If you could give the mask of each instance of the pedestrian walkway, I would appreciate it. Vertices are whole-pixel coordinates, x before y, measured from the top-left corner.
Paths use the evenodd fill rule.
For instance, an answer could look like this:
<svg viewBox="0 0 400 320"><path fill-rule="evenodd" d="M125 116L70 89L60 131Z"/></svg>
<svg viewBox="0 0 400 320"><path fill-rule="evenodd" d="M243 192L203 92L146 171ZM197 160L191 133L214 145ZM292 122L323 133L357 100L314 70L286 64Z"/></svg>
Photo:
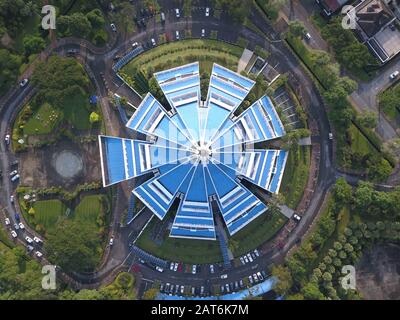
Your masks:
<svg viewBox="0 0 400 320"><path fill-rule="evenodd" d="M246 67L250 61L253 55L253 51L251 51L245 48L240 59L238 64L238 68L237 72L240 73L246 69Z"/></svg>

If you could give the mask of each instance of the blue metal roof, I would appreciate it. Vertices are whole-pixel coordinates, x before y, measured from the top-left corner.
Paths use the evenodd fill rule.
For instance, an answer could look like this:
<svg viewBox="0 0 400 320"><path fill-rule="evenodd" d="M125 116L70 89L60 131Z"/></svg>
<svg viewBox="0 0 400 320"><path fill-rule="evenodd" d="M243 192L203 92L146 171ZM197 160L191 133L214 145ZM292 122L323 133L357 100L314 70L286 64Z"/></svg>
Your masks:
<svg viewBox="0 0 400 320"><path fill-rule="evenodd" d="M271 100L267 96L263 96L236 118L233 113L254 86L253 81L214 63L206 101L201 104L199 66L198 62L156 73L155 76L171 108L168 112L150 93L146 95L134 114L127 123L127 127L148 136L146 141L99 136L103 181L105 186L150 173L154 176L133 190L133 194L143 202L159 219L163 219L177 197L180 202L170 232L171 237L211 240L217 239L210 196L214 197L230 234L234 234L267 210L267 206L240 182L244 179L272 193L278 193L288 154L285 150L250 150L248 144L283 137L285 131Z"/></svg>

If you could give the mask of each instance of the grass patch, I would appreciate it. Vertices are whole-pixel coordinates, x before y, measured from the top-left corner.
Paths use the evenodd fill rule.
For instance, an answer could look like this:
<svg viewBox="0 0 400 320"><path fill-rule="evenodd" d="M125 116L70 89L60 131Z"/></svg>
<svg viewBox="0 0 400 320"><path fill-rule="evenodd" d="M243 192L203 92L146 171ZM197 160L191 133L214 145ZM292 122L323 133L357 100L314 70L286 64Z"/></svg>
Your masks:
<svg viewBox="0 0 400 320"><path fill-rule="evenodd" d="M166 35L167 34L163 33L159 35L158 38L158 43L160 44L164 44L166 41Z"/></svg>
<svg viewBox="0 0 400 320"><path fill-rule="evenodd" d="M75 209L74 212L74 219L84 222L96 222L101 212L104 212L103 202L105 197L104 195L90 195L84 197Z"/></svg>
<svg viewBox="0 0 400 320"><path fill-rule="evenodd" d="M248 40L242 37L239 37L236 43L237 43L237 45L243 48L246 48L249 42Z"/></svg>
<svg viewBox="0 0 400 320"><path fill-rule="evenodd" d="M239 244L238 248L233 252L235 257L239 256L257 247L270 239L283 227L287 220L285 216L280 213L271 213L273 214L267 212L254 220L244 228L231 237L232 241L237 241Z"/></svg>
<svg viewBox="0 0 400 320"><path fill-rule="evenodd" d="M160 223L155 217L149 224L135 244L142 249L163 259L174 261L178 261L186 263L192 263L199 264L220 262L222 259L219 246L218 241L183 239L172 238L168 236L168 232L165 233L161 245L156 244L151 237L151 235L156 225Z"/></svg>
<svg viewBox="0 0 400 320"><path fill-rule="evenodd" d="M218 37L218 31L216 30L212 30L210 34L210 38L213 39L215 39L215 41Z"/></svg>
<svg viewBox="0 0 400 320"><path fill-rule="evenodd" d="M309 173L310 161L311 155L310 153L311 151L309 146L299 146L297 150L289 151L288 159L286 165L284 173L280 190L281 195L284 197L286 205L291 208L295 209L301 200L305 187L306 187Z"/></svg>
<svg viewBox="0 0 400 320"><path fill-rule="evenodd" d="M65 118L75 129L82 130L87 130L91 128L91 125L89 121L90 110L90 106L88 96L81 88L76 94L65 99L61 107L64 113Z"/></svg>
<svg viewBox="0 0 400 320"><path fill-rule="evenodd" d="M378 98L378 100L380 108L385 114L388 118L392 120L396 120L400 115L399 106L398 102L400 99L400 87L399 83L396 83L396 84L392 86L384 91L379 93Z"/></svg>
<svg viewBox="0 0 400 320"><path fill-rule="evenodd" d="M33 206L35 212L33 216L36 225L41 225L47 231L55 226L60 217L64 215L67 209L67 207L59 200L55 199L53 200L44 200L35 202Z"/></svg>
<svg viewBox="0 0 400 320"><path fill-rule="evenodd" d="M5 229L4 228L0 228L0 245L3 244L8 247L11 248L13 248L15 245L10 239Z"/></svg>
<svg viewBox="0 0 400 320"><path fill-rule="evenodd" d="M39 107L39 108L34 114L26 123L23 130L24 134L29 135L36 135L47 134L51 133L57 124L61 121L62 117L62 113L58 109L53 107L49 103L45 103Z"/></svg>

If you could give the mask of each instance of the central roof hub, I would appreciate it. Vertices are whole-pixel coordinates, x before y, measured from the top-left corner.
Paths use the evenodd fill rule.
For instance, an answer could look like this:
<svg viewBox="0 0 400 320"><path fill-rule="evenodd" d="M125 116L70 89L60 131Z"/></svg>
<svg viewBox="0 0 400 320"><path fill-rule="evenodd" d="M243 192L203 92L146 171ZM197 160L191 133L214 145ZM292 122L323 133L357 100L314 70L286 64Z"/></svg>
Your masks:
<svg viewBox="0 0 400 320"><path fill-rule="evenodd" d="M210 157L211 157L212 153L211 147L203 143L200 143L195 147L196 151L196 152L201 161L206 162L207 162Z"/></svg>

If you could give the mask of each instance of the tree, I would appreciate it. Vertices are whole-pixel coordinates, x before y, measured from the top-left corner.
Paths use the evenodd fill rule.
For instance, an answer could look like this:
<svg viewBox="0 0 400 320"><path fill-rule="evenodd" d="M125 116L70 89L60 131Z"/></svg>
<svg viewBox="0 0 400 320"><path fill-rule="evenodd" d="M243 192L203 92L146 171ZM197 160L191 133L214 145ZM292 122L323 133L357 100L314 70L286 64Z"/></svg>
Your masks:
<svg viewBox="0 0 400 320"><path fill-rule="evenodd" d="M383 158L378 155L374 155L369 159L367 161L367 174L370 179L376 182L384 181L388 178L392 171L392 168L387 160Z"/></svg>
<svg viewBox="0 0 400 320"><path fill-rule="evenodd" d="M339 203L343 205L347 204L351 201L352 197L352 187L346 182L345 178L341 177L336 182L333 190L335 198Z"/></svg>
<svg viewBox="0 0 400 320"><path fill-rule="evenodd" d="M159 289L155 288L151 288L147 290L146 290L143 295L143 300L155 300L155 299L159 293Z"/></svg>
<svg viewBox="0 0 400 320"><path fill-rule="evenodd" d="M301 290L301 292L305 299L308 300L322 300L325 298L324 296L319 289L318 285L316 283L310 282L309 281Z"/></svg>
<svg viewBox="0 0 400 320"><path fill-rule="evenodd" d="M32 54L38 53L42 51L45 48L46 44L44 40L41 37L29 35L25 37L24 36L23 41L24 51L26 56L30 56Z"/></svg>
<svg viewBox="0 0 400 320"><path fill-rule="evenodd" d="M60 266L67 272L80 272L93 270L96 265L99 261L99 248L101 239L99 237L96 227L91 224L83 223L77 221L64 219L55 228L49 231L47 240L45 247L48 254L48 259L53 263Z"/></svg>
<svg viewBox="0 0 400 320"><path fill-rule="evenodd" d="M19 67L21 60L19 56L12 54L8 50L4 49L0 49L0 93L6 91L16 80L19 73Z"/></svg>
<svg viewBox="0 0 400 320"><path fill-rule="evenodd" d="M367 128L371 128L372 129L376 127L377 123L377 116L375 112L366 112L358 116L358 120L361 125Z"/></svg>
<svg viewBox="0 0 400 320"><path fill-rule="evenodd" d="M354 194L354 201L356 208L362 213L366 207L367 209L371 204L374 191L371 183L362 181L360 181L358 186Z"/></svg>
<svg viewBox="0 0 400 320"><path fill-rule="evenodd" d="M89 117L89 122L92 124L99 122L101 119L100 115L93 111L93 113L92 111Z"/></svg>
<svg viewBox="0 0 400 320"><path fill-rule="evenodd" d="M92 27L94 29L100 28L104 26L105 22L105 20L102 14L101 10L96 8L96 9L93 10L86 14L86 16Z"/></svg>
<svg viewBox="0 0 400 320"><path fill-rule="evenodd" d="M83 13L79 12L78 12L71 15L70 16L70 20L69 29L72 35L78 37L83 38L87 37L91 29L91 25L88 19Z"/></svg>
<svg viewBox="0 0 400 320"><path fill-rule="evenodd" d="M293 36L297 37L301 37L307 32L303 22L299 20L295 20L290 22L289 23L289 31Z"/></svg>
<svg viewBox="0 0 400 320"><path fill-rule="evenodd" d="M278 279L278 280L274 288L274 291L279 295L283 295L287 293L292 286L293 282L291 274L288 268L281 265L282 266L274 266L271 271L272 275Z"/></svg>

